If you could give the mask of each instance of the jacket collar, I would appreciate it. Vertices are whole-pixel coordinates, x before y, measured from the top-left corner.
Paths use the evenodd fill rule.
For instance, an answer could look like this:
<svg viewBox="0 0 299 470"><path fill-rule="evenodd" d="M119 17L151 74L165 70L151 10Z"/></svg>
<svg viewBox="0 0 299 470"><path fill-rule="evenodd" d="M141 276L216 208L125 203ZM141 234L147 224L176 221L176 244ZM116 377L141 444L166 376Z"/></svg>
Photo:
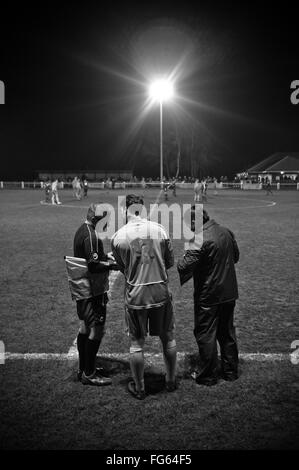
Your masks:
<svg viewBox="0 0 299 470"><path fill-rule="evenodd" d="M86 220L85 220L84 224L85 222L85 224L90 226L94 228L96 228L94 226L90 221Z"/></svg>
<svg viewBox="0 0 299 470"><path fill-rule="evenodd" d="M214 219L211 219L207 221L203 226L203 230L207 230L208 229L214 225L216 225L217 224Z"/></svg>

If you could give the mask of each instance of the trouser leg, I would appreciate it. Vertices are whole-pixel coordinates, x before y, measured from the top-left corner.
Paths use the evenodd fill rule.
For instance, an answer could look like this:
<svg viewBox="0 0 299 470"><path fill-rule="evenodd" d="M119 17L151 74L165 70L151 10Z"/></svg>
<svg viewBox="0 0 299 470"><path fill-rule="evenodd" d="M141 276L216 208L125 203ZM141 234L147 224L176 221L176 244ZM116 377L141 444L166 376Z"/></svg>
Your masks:
<svg viewBox="0 0 299 470"><path fill-rule="evenodd" d="M217 306L206 307L200 306L195 309L195 321L194 334L198 347L199 354L198 371L198 375L197 380L205 379L209 379L213 380L217 378L217 340L216 342L218 319Z"/></svg>
<svg viewBox="0 0 299 470"><path fill-rule="evenodd" d="M221 354L221 362L222 372L224 376L235 378L238 376L238 351L236 335L234 326L233 321L235 302L228 302L220 305L219 314L219 320L217 334L217 338L220 346Z"/></svg>

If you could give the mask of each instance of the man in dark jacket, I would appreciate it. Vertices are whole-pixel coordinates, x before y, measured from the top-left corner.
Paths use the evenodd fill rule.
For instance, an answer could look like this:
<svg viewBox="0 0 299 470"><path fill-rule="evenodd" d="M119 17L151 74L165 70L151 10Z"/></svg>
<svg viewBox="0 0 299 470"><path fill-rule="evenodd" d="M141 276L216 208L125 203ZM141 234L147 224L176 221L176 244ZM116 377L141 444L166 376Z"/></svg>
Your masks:
<svg viewBox="0 0 299 470"><path fill-rule="evenodd" d="M78 379L85 385L108 385L112 382L110 378L101 375L96 368L96 356L105 331L106 313L106 306L108 299L107 293L109 288L109 270L118 270L118 266L114 261L112 256L105 255L104 253L102 240L98 238L95 229L97 223L102 219L103 215L97 216L97 204L91 204L88 210L86 220L78 229L74 238L74 257L79 258L83 258L86 260L88 269L91 294L86 298L77 300L77 313L80 320L80 326L77 338L77 346L79 357L79 362Z"/></svg>
<svg viewBox="0 0 299 470"><path fill-rule="evenodd" d="M179 261L177 266L180 277L181 285L193 276L194 282L194 333L199 351L199 361L198 370L194 377L198 384L209 385L215 385L218 379L217 364L217 339L220 347L221 357L222 377L226 380L235 380L238 376L238 352L237 343L233 321L235 301L238 297L238 291L236 275L234 264L239 261L239 249L233 233L226 228L209 219L207 212L203 210L203 243L200 249L186 251L184 257ZM193 222L195 214L195 206L192 207ZM194 231L194 221L190 228Z"/></svg>

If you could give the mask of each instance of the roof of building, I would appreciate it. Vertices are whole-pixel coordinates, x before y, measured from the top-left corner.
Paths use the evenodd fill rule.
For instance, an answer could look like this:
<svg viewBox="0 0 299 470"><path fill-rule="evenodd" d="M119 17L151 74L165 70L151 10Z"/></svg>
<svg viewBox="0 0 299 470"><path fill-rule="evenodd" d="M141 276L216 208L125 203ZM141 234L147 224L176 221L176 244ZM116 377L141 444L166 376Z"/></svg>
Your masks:
<svg viewBox="0 0 299 470"><path fill-rule="evenodd" d="M275 172L279 172L281 171L288 172L292 171L299 172L299 152L277 152L268 157L260 162L256 164L247 170L248 173Z"/></svg>
<svg viewBox="0 0 299 470"><path fill-rule="evenodd" d="M268 168L268 171L299 171L299 160L296 158L288 156L284 157L284 158Z"/></svg>

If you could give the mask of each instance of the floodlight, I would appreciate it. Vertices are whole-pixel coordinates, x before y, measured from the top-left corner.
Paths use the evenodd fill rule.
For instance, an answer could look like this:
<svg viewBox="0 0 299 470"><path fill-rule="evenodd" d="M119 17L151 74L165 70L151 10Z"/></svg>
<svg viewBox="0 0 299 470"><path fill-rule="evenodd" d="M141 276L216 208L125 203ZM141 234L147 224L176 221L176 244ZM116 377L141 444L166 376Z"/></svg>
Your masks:
<svg viewBox="0 0 299 470"><path fill-rule="evenodd" d="M150 97L153 101L158 101L160 105L160 174L161 188L163 183L163 127L162 123L163 119L163 102L169 100L173 97L174 93L174 89L173 84L169 79L159 79L151 84L149 89L149 93Z"/></svg>
<svg viewBox="0 0 299 470"><path fill-rule="evenodd" d="M160 102L166 101L172 98L174 91L172 82L166 79L161 79L152 83L150 87L149 93L151 98Z"/></svg>

